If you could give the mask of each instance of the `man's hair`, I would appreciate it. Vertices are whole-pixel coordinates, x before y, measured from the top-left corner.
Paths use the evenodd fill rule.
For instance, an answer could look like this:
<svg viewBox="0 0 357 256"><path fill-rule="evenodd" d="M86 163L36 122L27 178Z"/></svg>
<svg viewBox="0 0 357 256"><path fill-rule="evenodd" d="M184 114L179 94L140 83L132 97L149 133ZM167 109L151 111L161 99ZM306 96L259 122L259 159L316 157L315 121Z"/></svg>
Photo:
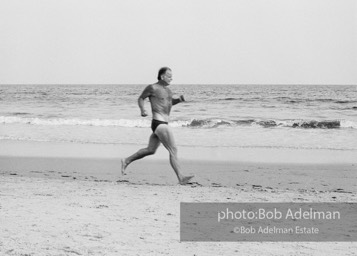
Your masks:
<svg viewBox="0 0 357 256"><path fill-rule="evenodd" d="M159 81L162 80L161 77L161 75L165 74L167 70L172 70L168 67L162 67L158 72L158 77L157 78Z"/></svg>

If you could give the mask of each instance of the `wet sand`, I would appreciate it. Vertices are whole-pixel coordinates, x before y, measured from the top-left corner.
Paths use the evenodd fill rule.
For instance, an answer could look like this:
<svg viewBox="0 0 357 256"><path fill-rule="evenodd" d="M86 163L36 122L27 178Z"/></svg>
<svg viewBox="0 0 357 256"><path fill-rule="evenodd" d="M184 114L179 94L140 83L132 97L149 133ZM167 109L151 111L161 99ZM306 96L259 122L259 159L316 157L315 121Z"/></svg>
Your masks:
<svg viewBox="0 0 357 256"><path fill-rule="evenodd" d="M229 187L241 189L273 189L297 191L305 191L352 193L357 193L357 167L353 164L321 164L271 163L204 161L182 160L181 164L184 174L195 174L193 181L195 186ZM55 179L111 182L122 181L132 184L151 185L177 185L177 180L168 160L160 159L153 160L149 158L134 162L126 169L127 175L122 176L120 171L121 159L85 158L26 157L0 156L0 174L4 176L21 176Z"/></svg>

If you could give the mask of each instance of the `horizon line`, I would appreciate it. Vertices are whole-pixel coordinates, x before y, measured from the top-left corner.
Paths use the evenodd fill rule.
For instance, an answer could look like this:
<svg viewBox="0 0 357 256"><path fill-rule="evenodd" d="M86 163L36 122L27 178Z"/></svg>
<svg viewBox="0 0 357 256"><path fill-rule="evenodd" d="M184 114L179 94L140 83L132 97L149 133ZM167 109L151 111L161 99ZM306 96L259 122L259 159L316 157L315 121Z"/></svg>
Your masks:
<svg viewBox="0 0 357 256"><path fill-rule="evenodd" d="M263 85L297 85L318 86L333 86L337 85L344 86L357 86L357 84L320 84L298 83L265 83L267 84L261 83L180 83L176 84L169 84L172 85L246 85L250 86ZM126 85L130 86L139 85L149 85L154 83L4 83L0 83L0 86L15 85L54 85L52 86L59 85Z"/></svg>

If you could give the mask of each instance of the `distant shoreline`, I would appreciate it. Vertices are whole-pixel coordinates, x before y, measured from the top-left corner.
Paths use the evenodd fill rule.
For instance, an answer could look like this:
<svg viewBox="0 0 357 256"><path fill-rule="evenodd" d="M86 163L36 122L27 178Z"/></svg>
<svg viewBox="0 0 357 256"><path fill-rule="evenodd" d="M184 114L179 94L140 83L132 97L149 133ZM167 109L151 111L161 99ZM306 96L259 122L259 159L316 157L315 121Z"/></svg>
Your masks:
<svg viewBox="0 0 357 256"><path fill-rule="evenodd" d="M172 86L176 86L199 85L203 85L212 86L216 85L229 86L357 86L357 84L290 84L278 83L260 84L238 83L237 84L233 83L181 83L175 84L177 83L173 83ZM59 86L63 85L67 86L96 86L101 85L116 86L144 86L150 84L150 82L148 83L132 83L128 84L114 83L77 83L74 84L70 83L8 83L0 84L0 86L25 85L28 86L44 85L49 86Z"/></svg>

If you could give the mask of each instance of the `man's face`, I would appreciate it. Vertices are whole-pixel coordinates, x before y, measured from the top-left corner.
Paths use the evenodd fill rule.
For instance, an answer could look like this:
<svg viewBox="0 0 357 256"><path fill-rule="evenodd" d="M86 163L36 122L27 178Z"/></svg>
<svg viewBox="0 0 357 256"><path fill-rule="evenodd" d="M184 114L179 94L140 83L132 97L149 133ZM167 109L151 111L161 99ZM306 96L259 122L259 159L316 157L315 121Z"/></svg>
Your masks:
<svg viewBox="0 0 357 256"><path fill-rule="evenodd" d="M171 83L172 79L172 72L171 70L167 70L163 76L162 74L162 80L164 81L169 85Z"/></svg>

